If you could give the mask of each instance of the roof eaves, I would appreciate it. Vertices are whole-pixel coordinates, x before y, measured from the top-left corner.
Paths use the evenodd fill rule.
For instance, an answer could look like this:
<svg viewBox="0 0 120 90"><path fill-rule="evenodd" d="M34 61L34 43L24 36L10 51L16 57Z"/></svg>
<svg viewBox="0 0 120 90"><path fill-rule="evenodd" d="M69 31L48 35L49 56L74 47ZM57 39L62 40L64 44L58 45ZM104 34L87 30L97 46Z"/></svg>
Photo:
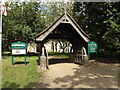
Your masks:
<svg viewBox="0 0 120 90"><path fill-rule="evenodd" d="M67 14L74 23L81 31L81 32L89 38L90 38L82 29L76 22L70 15L68 12Z"/></svg>
<svg viewBox="0 0 120 90"><path fill-rule="evenodd" d="M62 18L62 15L63 17L65 13L63 13L63 14L50 25L44 30L35 36L35 38L36 38L42 34L49 30L49 28L51 28L56 22Z"/></svg>

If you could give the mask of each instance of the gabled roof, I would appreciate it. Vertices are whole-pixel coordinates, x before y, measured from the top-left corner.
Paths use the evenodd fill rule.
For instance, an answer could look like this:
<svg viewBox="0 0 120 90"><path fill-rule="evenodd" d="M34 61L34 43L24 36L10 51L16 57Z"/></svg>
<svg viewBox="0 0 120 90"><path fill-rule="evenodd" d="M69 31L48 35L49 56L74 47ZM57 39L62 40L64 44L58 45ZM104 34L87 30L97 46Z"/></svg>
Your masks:
<svg viewBox="0 0 120 90"><path fill-rule="evenodd" d="M72 25L80 36L87 42L91 41L90 40L90 38L81 28L69 14L70 13L65 13L63 14L55 21L48 27L43 31L41 32L35 37L36 41L43 41L55 28L61 23L68 23Z"/></svg>

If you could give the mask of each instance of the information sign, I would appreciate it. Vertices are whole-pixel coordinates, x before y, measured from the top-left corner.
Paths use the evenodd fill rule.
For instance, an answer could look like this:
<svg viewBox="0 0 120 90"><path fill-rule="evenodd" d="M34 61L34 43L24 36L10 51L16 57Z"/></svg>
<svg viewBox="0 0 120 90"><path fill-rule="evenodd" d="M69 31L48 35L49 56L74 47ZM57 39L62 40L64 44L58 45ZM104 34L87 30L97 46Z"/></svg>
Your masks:
<svg viewBox="0 0 120 90"><path fill-rule="evenodd" d="M24 61L26 65L26 56L27 52L26 54L27 50L27 42L23 40L12 40L11 42L10 40L11 46L11 50L12 60L12 64L14 64L14 56L23 55L24 55Z"/></svg>
<svg viewBox="0 0 120 90"><path fill-rule="evenodd" d="M98 46L96 42L92 41L91 41L89 42L88 43L88 58L90 61L90 53L96 53L96 57L97 55Z"/></svg>
<svg viewBox="0 0 120 90"><path fill-rule="evenodd" d="M97 52L98 47L96 43L97 42L92 41L90 42L88 42L88 52Z"/></svg>
<svg viewBox="0 0 120 90"><path fill-rule="evenodd" d="M12 55L25 55L26 54L27 44L26 42L20 41L16 41L11 43Z"/></svg>

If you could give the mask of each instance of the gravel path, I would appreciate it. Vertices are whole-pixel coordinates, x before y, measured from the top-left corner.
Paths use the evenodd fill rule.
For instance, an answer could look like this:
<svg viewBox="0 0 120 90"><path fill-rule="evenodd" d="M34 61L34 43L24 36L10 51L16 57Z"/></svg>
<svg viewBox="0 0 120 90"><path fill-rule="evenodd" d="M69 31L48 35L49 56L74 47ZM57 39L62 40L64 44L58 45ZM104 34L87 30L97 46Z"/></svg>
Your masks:
<svg viewBox="0 0 120 90"><path fill-rule="evenodd" d="M72 63L60 63L56 64L53 64L49 66L49 70L47 70L44 74L42 78L41 77L38 83L36 83L35 87L38 88L118 88L118 64L104 64L100 63L96 65L94 65L87 67Z"/></svg>

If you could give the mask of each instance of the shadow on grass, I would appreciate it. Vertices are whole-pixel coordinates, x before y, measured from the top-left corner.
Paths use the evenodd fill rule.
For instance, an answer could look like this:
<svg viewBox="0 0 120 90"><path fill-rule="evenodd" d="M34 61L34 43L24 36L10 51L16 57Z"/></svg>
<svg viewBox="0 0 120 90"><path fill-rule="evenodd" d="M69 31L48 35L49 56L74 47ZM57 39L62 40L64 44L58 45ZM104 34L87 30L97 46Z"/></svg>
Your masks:
<svg viewBox="0 0 120 90"><path fill-rule="evenodd" d="M68 59L62 58L61 59L57 58L52 58L50 59L49 60L49 65L53 64L62 63L71 63L73 62Z"/></svg>
<svg viewBox="0 0 120 90"><path fill-rule="evenodd" d="M27 53L27 56L38 56L38 54L36 53Z"/></svg>
<svg viewBox="0 0 120 90"><path fill-rule="evenodd" d="M9 52L7 53L2 54L2 56L11 56L11 53Z"/></svg>
<svg viewBox="0 0 120 90"><path fill-rule="evenodd" d="M38 54L36 53L29 53L29 51L26 55L27 56L38 56ZM5 53L1 55L5 57L6 56L11 56L11 55L10 51L9 53ZM25 55L23 55L18 55L22 57L23 56Z"/></svg>
<svg viewBox="0 0 120 90"><path fill-rule="evenodd" d="M2 85L2 90L9 90L9 89L13 90L17 90L19 88L20 90L20 85L13 82L5 82L3 86ZM26 90L27 90L28 87L29 89L32 88L38 88L39 85L39 88L46 88L50 85L49 84L39 83L33 82L31 82L29 83L23 87L25 89L26 87Z"/></svg>
<svg viewBox="0 0 120 90"><path fill-rule="evenodd" d="M25 64L25 62L15 62L14 65L21 64ZM28 62L26 62L26 65L30 63Z"/></svg>
<svg viewBox="0 0 120 90"><path fill-rule="evenodd" d="M45 84L41 82L40 83L38 82L39 83L33 82L31 82L29 83L23 87L26 88L32 88L30 87L37 88L46 88L50 86L49 84Z"/></svg>
<svg viewBox="0 0 120 90"><path fill-rule="evenodd" d="M64 55L62 54L66 55L69 55L69 53L63 52L65 53L61 52L48 52L49 55L62 55L60 54Z"/></svg>
<svg viewBox="0 0 120 90"><path fill-rule="evenodd" d="M7 88L18 88L20 85L13 82L7 82L7 81L3 84L2 89L3 90Z"/></svg>

